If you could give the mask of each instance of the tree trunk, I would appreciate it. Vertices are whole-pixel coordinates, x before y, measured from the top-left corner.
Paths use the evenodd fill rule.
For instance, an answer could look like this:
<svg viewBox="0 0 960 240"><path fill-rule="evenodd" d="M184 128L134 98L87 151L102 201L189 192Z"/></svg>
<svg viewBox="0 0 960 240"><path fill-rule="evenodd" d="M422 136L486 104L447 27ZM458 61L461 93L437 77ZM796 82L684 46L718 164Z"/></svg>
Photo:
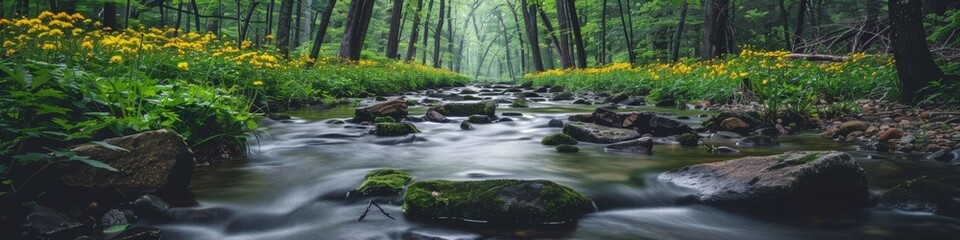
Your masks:
<svg viewBox="0 0 960 240"><path fill-rule="evenodd" d="M270 0L270 2L267 8L266 17L266 30L265 35L272 35L273 33L273 17L274 13L275 3L276 0Z"/></svg>
<svg viewBox="0 0 960 240"><path fill-rule="evenodd" d="M300 37L297 43L302 43L309 42L313 25L316 24L313 20L312 11L313 0L301 0L302 4L301 9L302 16L299 16L301 21L300 28Z"/></svg>
<svg viewBox="0 0 960 240"><path fill-rule="evenodd" d="M404 57L406 61L410 62L413 58L416 52L416 45L419 34L418 31L419 30L420 18L422 12L423 4L423 0L418 0L416 11L414 14L413 25L412 23L411 33L409 38L409 42L406 55Z"/></svg>
<svg viewBox="0 0 960 240"><path fill-rule="evenodd" d="M536 6L534 5L528 4L527 0L521 0L521 10L524 20L528 40L534 66L537 72L545 71L539 45L539 38L536 14Z"/></svg>
<svg viewBox="0 0 960 240"><path fill-rule="evenodd" d="M580 68L586 68L587 64L587 56L581 31L581 27L574 0L566 0L566 11L568 14L568 19L571 24L572 31L574 42L576 48L577 54L577 66Z"/></svg>
<svg viewBox="0 0 960 240"><path fill-rule="evenodd" d="M553 45L557 55L560 55L561 49L560 43L556 31L553 27L551 22L546 13L543 9L537 2L533 4L537 6L537 10L545 27ZM551 64L553 66L552 60L553 62L554 58L550 56Z"/></svg>
<svg viewBox="0 0 960 240"><path fill-rule="evenodd" d="M793 46L789 32L789 18L787 8L786 10L785 0L778 0L779 5L780 15L783 31L783 38L785 45L785 49L792 52Z"/></svg>
<svg viewBox="0 0 960 240"><path fill-rule="evenodd" d="M719 57L727 52L727 32L729 0L706 0L706 15L705 40L704 59L711 59Z"/></svg>
<svg viewBox="0 0 960 240"><path fill-rule="evenodd" d="M570 45L570 21L568 18L569 14L569 10L565 1L567 0L557 0L556 3L558 23L560 39L560 57L561 63L565 69L574 67L572 52Z"/></svg>
<svg viewBox="0 0 960 240"><path fill-rule="evenodd" d="M881 0L867 0L866 7L866 12L867 16L865 21L860 30L856 35L851 46L851 52L861 52L867 49L880 38L879 32L881 31L880 27L881 23L879 19L879 15L881 10Z"/></svg>
<svg viewBox="0 0 960 240"><path fill-rule="evenodd" d="M193 10L194 16L194 21L195 27L198 32L201 31L200 11L200 10L197 4L196 0L191 0L191 5Z"/></svg>
<svg viewBox="0 0 960 240"><path fill-rule="evenodd" d="M104 3L103 7L102 16L103 21L102 22L104 27L109 28L113 31L119 31L119 22L117 16L117 7L115 3Z"/></svg>
<svg viewBox="0 0 960 240"><path fill-rule="evenodd" d="M512 60L510 52L510 47L509 43L510 39L509 32L505 23L502 16L502 11L497 11L496 16L500 23L502 28L503 39L503 46L505 51L505 55L507 63L506 68L508 68L508 72L511 80L515 80L515 75L513 67Z"/></svg>
<svg viewBox="0 0 960 240"><path fill-rule="evenodd" d="M240 34L239 40L241 41L240 46L242 46L242 41L243 41L247 38L247 34L250 23L250 20L253 14L256 7L259 3L259 2L255 0L253 1L252 1L250 5L246 15L244 18L241 29Z"/></svg>
<svg viewBox="0 0 960 240"><path fill-rule="evenodd" d="M183 18L183 5L185 5L181 2L179 2L177 6L177 15L175 25L175 27L177 31L178 32L174 33L178 35L181 27L181 23Z"/></svg>
<svg viewBox="0 0 960 240"><path fill-rule="evenodd" d="M323 14L323 18L320 23L317 29L315 38L311 49L310 58L314 59L318 59L321 46L324 40L326 32L329 27L331 16L338 0L328 0L327 6L325 8Z"/></svg>
<svg viewBox="0 0 960 240"><path fill-rule="evenodd" d="M675 33L673 41L672 52L672 61L675 62L679 61L679 52L681 44L682 36L685 26L686 17L687 17L688 4L687 0L681 0L680 18L679 20L678 27Z"/></svg>
<svg viewBox="0 0 960 240"><path fill-rule="evenodd" d="M454 40L453 17L453 13L452 11L453 7L453 3L451 2L447 4L447 24L448 28L447 33L448 33L447 50L451 55L451 59L448 65L448 70L454 70L454 59L457 58L453 56L454 46Z"/></svg>
<svg viewBox="0 0 960 240"><path fill-rule="evenodd" d="M629 60L630 64L635 64L637 60L633 43L629 28L629 25L626 19L626 15L624 11L624 7L621 0L617 0L620 16L621 21L627 47L628 55Z"/></svg>
<svg viewBox="0 0 960 240"><path fill-rule="evenodd" d="M293 8L293 0L281 0L278 22L276 39L277 41L277 47L279 51L285 58L289 58L290 37L292 16Z"/></svg>
<svg viewBox="0 0 960 240"><path fill-rule="evenodd" d="M347 16L347 24L345 28L338 55L341 58L352 60L359 60L372 13L375 2L375 0L353 0Z"/></svg>
<svg viewBox="0 0 960 240"><path fill-rule="evenodd" d="M800 0L797 14L797 18L795 30L794 34L793 47L796 48L801 45L802 39L802 35L804 26L805 10L807 6L809 0ZM792 49L795 50L797 49Z"/></svg>
<svg viewBox="0 0 960 240"><path fill-rule="evenodd" d="M521 72L525 72L529 70L527 66L526 55L525 49L527 46L524 41L524 38L521 29L526 29L520 27L520 21L518 15L516 11L516 6L511 1L507 1L508 5L514 20L515 26L515 33L517 37L519 44L519 56L520 60Z"/></svg>
<svg viewBox="0 0 960 240"><path fill-rule="evenodd" d="M427 57L427 49L429 45L429 34L430 20L433 7L434 0L430 0L428 3L428 6L426 10L426 16L424 25L423 30L424 28L423 39L423 43L424 49L423 47L422 55L421 64L426 65Z"/></svg>
<svg viewBox="0 0 960 240"><path fill-rule="evenodd" d="M599 35L600 42L599 51L598 61L600 65L606 65L607 63L607 15L608 17L607 10L607 6L608 0L602 0L601 9L601 14L600 16L601 20L600 26L601 29Z"/></svg>
<svg viewBox="0 0 960 240"><path fill-rule="evenodd" d="M398 52L401 22L400 20L403 10L403 0L393 0L393 3L391 11L390 29L389 30L387 42L386 53L387 58L394 59L399 59Z"/></svg>
<svg viewBox="0 0 960 240"><path fill-rule="evenodd" d="M926 40L926 34L923 23L922 0L890 0L888 5L891 28L891 41L900 84L901 101L910 104L919 102L925 97L926 93L922 92L932 81L940 80L944 75L940 68L936 65L930 53Z"/></svg>
<svg viewBox="0 0 960 240"><path fill-rule="evenodd" d="M441 67L441 39L444 22L446 5L445 4L445 0L439 0L439 8L438 13L439 11L438 21L436 29L434 33L434 42L433 61L433 65L436 69Z"/></svg>

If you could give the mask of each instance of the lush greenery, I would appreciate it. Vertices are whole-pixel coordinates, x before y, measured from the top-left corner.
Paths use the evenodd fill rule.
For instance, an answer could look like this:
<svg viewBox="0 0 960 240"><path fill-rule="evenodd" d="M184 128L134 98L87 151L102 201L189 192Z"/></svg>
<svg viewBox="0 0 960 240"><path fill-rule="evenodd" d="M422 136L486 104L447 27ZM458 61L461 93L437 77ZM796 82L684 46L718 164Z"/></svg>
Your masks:
<svg viewBox="0 0 960 240"><path fill-rule="evenodd" d="M757 100L772 110L794 110L817 114L817 106L823 102L841 102L865 98L895 98L897 94L896 70L891 57L886 55L852 54L847 61L822 63L790 58L787 51L761 51L745 50L738 55L711 61L682 61L675 63L655 63L633 67L629 64L619 63L608 66L584 69L552 70L525 76L524 81L530 81L538 85L560 85L570 90L622 93L645 95L652 101L673 100L683 103L694 103L704 100L714 103L729 103L740 100L744 95L738 92L746 78L752 83Z"/></svg>

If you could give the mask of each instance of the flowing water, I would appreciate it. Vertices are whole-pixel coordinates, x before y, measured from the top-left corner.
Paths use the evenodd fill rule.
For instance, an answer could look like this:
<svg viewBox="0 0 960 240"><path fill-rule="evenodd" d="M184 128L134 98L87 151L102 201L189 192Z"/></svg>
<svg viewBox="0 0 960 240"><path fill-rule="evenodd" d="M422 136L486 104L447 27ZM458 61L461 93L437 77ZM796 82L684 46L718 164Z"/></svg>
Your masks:
<svg viewBox="0 0 960 240"><path fill-rule="evenodd" d="M819 139L812 133L780 137L781 147L738 147L740 154L711 154L702 148L656 145L653 156L606 152L600 144L581 143L579 154L563 154L539 143L542 138L562 130L546 126L550 119L565 119L570 114L591 112L595 107L565 103L532 103L530 109L510 109L503 103L497 112L520 112L525 114L511 122L474 125L475 130L463 131L457 123L415 123L422 132L414 137L375 137L356 125L329 124L330 119L345 119L352 116L353 108L349 106L323 110L305 110L289 112L295 119L287 121L262 120L261 125L267 129L253 145L248 161L229 165L198 168L191 187L200 202L199 207L179 209L177 221L155 224L171 239L403 239L413 236L434 236L440 239L511 239L518 238L573 239L878 239L894 238L925 239L955 238L960 235L960 220L925 214L869 208L854 214L824 218L809 216L758 217L697 205L676 205L675 200L686 192L655 181L656 174L678 167L756 155L767 155L796 150L835 150L850 152L866 171L872 193L877 194L908 179L923 175L937 176L949 183L960 183L960 168L924 160L918 155L882 154L857 151L857 146ZM505 228L479 225L418 222L405 219L401 212L402 198L377 199L387 212L398 219L392 220L374 210L362 221L356 220L366 209L369 199L348 198L346 194L360 183L365 173L378 168L395 168L409 171L416 180L547 179L569 186L590 196L600 211L583 216L576 224L542 228ZM634 106L632 110L668 112L692 118L687 123L697 125L705 119L696 117L703 112ZM709 144L734 146L734 140L710 139ZM412 107L411 114L423 114L425 107Z"/></svg>

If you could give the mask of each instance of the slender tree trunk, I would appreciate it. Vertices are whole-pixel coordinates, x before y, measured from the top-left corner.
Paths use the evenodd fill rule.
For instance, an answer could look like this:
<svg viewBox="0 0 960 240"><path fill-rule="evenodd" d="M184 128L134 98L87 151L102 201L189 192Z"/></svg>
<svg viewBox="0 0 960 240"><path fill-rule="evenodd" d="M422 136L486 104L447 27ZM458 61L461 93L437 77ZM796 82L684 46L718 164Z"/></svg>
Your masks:
<svg viewBox="0 0 960 240"><path fill-rule="evenodd" d="M445 0L439 0L439 11L438 9L439 14L438 21L436 29L434 33L434 42L433 61L433 65L436 69L441 67L441 39L444 22L446 5Z"/></svg>
<svg viewBox="0 0 960 240"><path fill-rule="evenodd" d="M272 35L273 33L273 19L275 4L275 0L270 0L270 2L267 8L266 17L266 30L265 35Z"/></svg>
<svg viewBox="0 0 960 240"><path fill-rule="evenodd" d="M785 5L785 0L779 0L778 2L779 4L780 16L782 24L783 32L782 31L786 50L791 51L793 50L793 45L791 41L789 30L789 17L788 12Z"/></svg>
<svg viewBox="0 0 960 240"><path fill-rule="evenodd" d="M679 61L679 52L681 44L682 37L685 27L686 18L687 16L688 4L687 0L681 0L680 17L677 30L676 30L673 41L672 57L672 61L675 62Z"/></svg>
<svg viewBox="0 0 960 240"><path fill-rule="evenodd" d="M557 55L560 55L561 49L560 42L557 35L557 31L553 28L552 24L546 13L540 5L536 3L537 10L539 13L542 22L544 22L544 27L545 27L553 45ZM552 56L547 59L551 59L551 69L554 68L552 62L554 58Z"/></svg>
<svg viewBox="0 0 960 240"><path fill-rule="evenodd" d="M879 18L882 0L867 0L866 9L867 17L862 29L857 35L852 46L852 52L859 52L864 51L867 49L881 37L878 33L882 30L879 29L881 24Z"/></svg>
<svg viewBox="0 0 960 240"><path fill-rule="evenodd" d="M529 44L533 62L536 71L541 72L545 70L540 50L538 28L536 19L536 6L534 5L528 4L527 0L521 0L521 10L524 20Z"/></svg>
<svg viewBox="0 0 960 240"><path fill-rule="evenodd" d="M201 31L200 10L197 4L196 0L191 0L190 2L193 10L194 16L194 21L195 27L198 32Z"/></svg>
<svg viewBox="0 0 960 240"><path fill-rule="evenodd" d="M131 4L131 0L127 0L126 3L126 7L124 13L125 11L124 18L124 25L125 27L129 27L129 22L131 14L131 9L132 11Z"/></svg>
<svg viewBox="0 0 960 240"><path fill-rule="evenodd" d="M246 16L244 18L243 23L241 28L239 40L240 40L242 47L242 41L244 41L247 37L247 32L250 25L250 21L256 7L259 3L258 1L254 0L253 0L250 5L247 12Z"/></svg>
<svg viewBox="0 0 960 240"><path fill-rule="evenodd" d="M179 34L179 32L181 29L181 24L183 17L183 5L185 5L181 2L179 2L177 6L177 14L176 18L175 27L177 29L177 33L174 34Z"/></svg>
<svg viewBox="0 0 960 240"><path fill-rule="evenodd" d="M314 59L314 60L318 59L321 46L324 40L326 32L329 27L331 16L338 0L329 0L324 10L320 24L317 29L315 38L311 49L310 58Z"/></svg>
<svg viewBox="0 0 960 240"><path fill-rule="evenodd" d="M452 1L447 4L447 34L448 32L447 40L448 38L447 45L447 51L451 54L451 58L448 64L448 69L453 70L454 68L454 59L457 59L453 55L454 48L454 44L453 11L452 13L453 5Z"/></svg>
<svg viewBox="0 0 960 240"><path fill-rule="evenodd" d="M607 6L608 0L602 0L601 7L601 18L600 22L601 28L599 36L600 41L598 61L600 65L606 65L607 63L606 58L607 54L606 50L607 46Z"/></svg>
<svg viewBox="0 0 960 240"><path fill-rule="evenodd" d="M300 12L303 14L300 17L301 22L300 27L300 37L297 43L309 42L311 37L311 32L314 24L317 24L313 20L312 12L313 0L300 0L302 4Z"/></svg>
<svg viewBox="0 0 960 240"><path fill-rule="evenodd" d="M293 0L281 0L278 22L276 41L277 39L277 47L279 51L284 57L289 58L290 37L292 16L293 8Z"/></svg>
<svg viewBox="0 0 960 240"><path fill-rule="evenodd" d="M509 43L510 39L509 32L505 23L502 16L502 11L497 11L496 16L499 21L502 28L503 39L503 47L505 51L505 55L507 63L508 72L511 80L515 80L515 75L513 67L512 60L510 52L510 47Z"/></svg>
<svg viewBox="0 0 960 240"><path fill-rule="evenodd" d="M113 31L119 31L119 23L117 17L117 7L115 3L104 3L103 7L102 16L103 21L102 22L104 27L109 28Z"/></svg>
<svg viewBox="0 0 960 240"><path fill-rule="evenodd" d="M580 21L577 12L574 0L565 0L566 4L566 11L568 14L568 19L571 24L570 26L572 29L573 38L577 53L577 67L582 68L586 68L587 64L587 55L582 35Z"/></svg>
<svg viewBox="0 0 960 240"><path fill-rule="evenodd" d="M796 48L800 46L802 39L802 35L804 28L805 9L807 8L808 0L800 0L797 14L797 18L795 30L794 34L793 47Z"/></svg>
<svg viewBox="0 0 960 240"><path fill-rule="evenodd" d="M621 23L623 28L623 32L624 34L627 47L629 62L630 60L630 64L636 64L637 58L634 47L631 34L629 28L630 24L628 24L625 14L624 9L625 9L623 5L621 0L617 0L619 10L620 14Z"/></svg>
<svg viewBox="0 0 960 240"><path fill-rule="evenodd" d="M570 46L570 21L568 18L569 14L569 10L565 1L567 0L557 0L556 3L557 14L560 39L560 57L561 63L565 69L574 67L574 63L572 54L572 50Z"/></svg>
<svg viewBox="0 0 960 240"><path fill-rule="evenodd" d="M423 0L417 0L417 6L415 14L414 12L414 17L411 30L407 52L404 57L407 62L411 61L416 53L416 46L417 40L419 36L418 29L419 31L420 17L423 9Z"/></svg>
<svg viewBox="0 0 960 240"><path fill-rule="evenodd" d="M476 69L476 73L474 79L478 78L482 69L482 67L487 55L492 47L492 46L498 39L498 38L502 37L501 35L497 35L495 38L490 41L485 49L483 54L481 56Z"/></svg>
<svg viewBox="0 0 960 240"><path fill-rule="evenodd" d="M423 30L424 28L423 39L423 43L424 49L423 47L422 55L421 64L426 65L427 57L429 42L429 31L431 15L433 7L434 0L430 0L428 3L428 6L426 10L426 16L424 25Z"/></svg>
<svg viewBox="0 0 960 240"><path fill-rule="evenodd" d="M703 52L705 59L713 59L727 53L727 31L729 0L706 0L706 27L704 28L705 32L705 48Z"/></svg>
<svg viewBox="0 0 960 240"><path fill-rule="evenodd" d="M925 89L931 82L942 79L944 75L940 68L935 63L927 45L923 21L922 0L890 0L888 5L891 28L891 40L893 47L893 51L900 84L901 101L910 104L919 102L926 96Z"/></svg>
<svg viewBox="0 0 960 240"><path fill-rule="evenodd" d="M386 54L387 58L394 59L399 59L398 52L401 23L400 19L403 11L403 0L393 0L393 6L391 10L391 14L390 27L387 41Z"/></svg>
<svg viewBox="0 0 960 240"><path fill-rule="evenodd" d="M344 32L344 36L341 42L340 49L338 56L345 59L354 60L359 60L368 28L375 2L375 0L353 0L347 16L347 24Z"/></svg>
<svg viewBox="0 0 960 240"><path fill-rule="evenodd" d="M516 11L516 6L511 1L507 1L508 5L513 17L515 25L515 31L519 44L519 57L521 62L520 66L521 72L525 72L529 70L528 65L526 60L527 56L525 50L527 46L524 41L524 37L520 29L526 29L520 27L520 21L518 15Z"/></svg>

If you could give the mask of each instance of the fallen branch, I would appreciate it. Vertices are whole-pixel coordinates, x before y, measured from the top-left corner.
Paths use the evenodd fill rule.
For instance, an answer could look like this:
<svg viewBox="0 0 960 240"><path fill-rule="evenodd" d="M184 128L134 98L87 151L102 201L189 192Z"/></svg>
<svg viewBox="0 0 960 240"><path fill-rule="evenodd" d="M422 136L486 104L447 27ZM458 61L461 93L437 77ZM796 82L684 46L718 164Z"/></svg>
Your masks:
<svg viewBox="0 0 960 240"><path fill-rule="evenodd" d="M848 56L825 55L819 54L806 54L796 53L789 54L789 58L799 59L803 59L811 61L824 61L837 62L841 62L849 60Z"/></svg>
<svg viewBox="0 0 960 240"><path fill-rule="evenodd" d="M372 200L370 200L363 214L359 217L358 221L361 221L366 217L370 210L371 206L376 206L380 211L383 214L387 217L393 220L397 220L389 214L385 210Z"/></svg>

